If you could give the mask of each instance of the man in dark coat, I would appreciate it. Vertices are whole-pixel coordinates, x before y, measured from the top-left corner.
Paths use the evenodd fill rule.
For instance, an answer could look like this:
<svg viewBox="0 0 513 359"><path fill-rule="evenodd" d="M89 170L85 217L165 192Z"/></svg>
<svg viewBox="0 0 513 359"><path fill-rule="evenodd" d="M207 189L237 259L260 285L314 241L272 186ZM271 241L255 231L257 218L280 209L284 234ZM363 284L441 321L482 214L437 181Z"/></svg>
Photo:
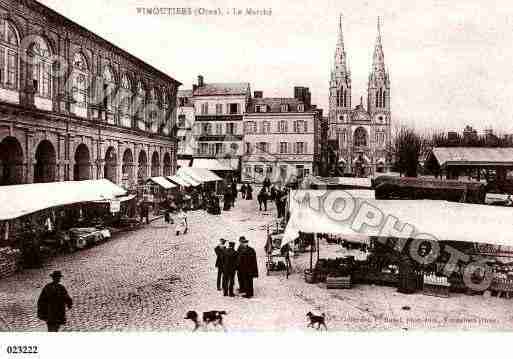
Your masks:
<svg viewBox="0 0 513 359"><path fill-rule="evenodd" d="M240 189L241 195L243 200L244 199L246 198L246 193L247 189L245 184L242 184L242 185Z"/></svg>
<svg viewBox="0 0 513 359"><path fill-rule="evenodd" d="M228 296L233 297L234 295L234 281L235 273L237 266L237 252L234 247L235 247L235 242L230 241L229 246L225 251L224 255L223 268L223 288L224 296Z"/></svg>
<svg viewBox="0 0 513 359"><path fill-rule="evenodd" d="M217 269L217 290L221 290L223 271L223 264L225 252L226 248L225 249L225 244L226 240L222 238L221 238L219 244L215 247L216 261L215 266Z"/></svg>
<svg viewBox="0 0 513 359"><path fill-rule="evenodd" d="M238 250L238 259L237 263L239 279L242 285L241 292L246 293L242 297L249 298L253 297L254 293L253 283L253 279L258 277L258 271L256 253L254 249L248 246L248 240L242 236L239 241L240 243Z"/></svg>
<svg viewBox="0 0 513 359"><path fill-rule="evenodd" d="M38 318L46 322L49 332L56 332L59 330L60 326L66 324L66 308L71 309L72 305L72 301L65 288L60 282L63 274L59 271L55 271L50 275L53 281L45 286L42 291L37 302Z"/></svg>
<svg viewBox="0 0 513 359"><path fill-rule="evenodd" d="M249 183L246 188L246 200L251 200L253 199L252 195L253 191L253 189Z"/></svg>

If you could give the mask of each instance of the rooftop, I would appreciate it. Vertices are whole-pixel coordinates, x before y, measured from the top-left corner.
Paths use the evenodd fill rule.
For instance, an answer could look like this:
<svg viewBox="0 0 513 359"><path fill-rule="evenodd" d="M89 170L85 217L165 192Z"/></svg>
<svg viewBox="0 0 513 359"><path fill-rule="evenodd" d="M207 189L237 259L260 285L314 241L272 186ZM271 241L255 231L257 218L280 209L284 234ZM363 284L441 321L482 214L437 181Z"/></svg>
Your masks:
<svg viewBox="0 0 513 359"><path fill-rule="evenodd" d="M218 96L233 95L250 95L250 84L246 82L240 83L205 83L201 86L196 87L192 92L194 96L213 96L220 95Z"/></svg>

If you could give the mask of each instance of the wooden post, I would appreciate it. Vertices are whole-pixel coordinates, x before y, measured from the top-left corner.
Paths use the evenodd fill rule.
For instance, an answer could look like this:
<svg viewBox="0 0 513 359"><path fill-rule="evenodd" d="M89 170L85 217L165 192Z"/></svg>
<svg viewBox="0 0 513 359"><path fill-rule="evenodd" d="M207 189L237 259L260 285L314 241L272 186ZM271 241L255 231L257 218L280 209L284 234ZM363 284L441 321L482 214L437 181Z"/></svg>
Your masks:
<svg viewBox="0 0 513 359"><path fill-rule="evenodd" d="M320 254L319 243L319 236L320 235L316 234L317 240L317 261L319 261Z"/></svg>
<svg viewBox="0 0 513 359"><path fill-rule="evenodd" d="M314 270L313 269L313 247L311 243L310 258L310 271Z"/></svg>

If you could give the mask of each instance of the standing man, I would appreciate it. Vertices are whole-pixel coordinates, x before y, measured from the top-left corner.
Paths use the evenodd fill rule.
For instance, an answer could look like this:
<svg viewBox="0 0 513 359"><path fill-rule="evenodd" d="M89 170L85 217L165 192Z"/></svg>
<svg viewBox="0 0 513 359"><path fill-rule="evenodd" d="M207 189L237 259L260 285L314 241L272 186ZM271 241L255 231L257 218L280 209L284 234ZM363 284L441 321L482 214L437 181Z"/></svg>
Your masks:
<svg viewBox="0 0 513 359"><path fill-rule="evenodd" d="M245 292L244 298L252 298L254 294L253 279L258 277L258 271L256 253L254 249L248 246L248 240L242 235L239 240L240 244L238 250L238 273L242 286L241 290Z"/></svg>
<svg viewBox="0 0 513 359"><path fill-rule="evenodd" d="M235 242L230 241L229 246L225 251L223 263L223 288L224 296L234 297L234 283L235 271L237 267L237 252L235 249Z"/></svg>
<svg viewBox="0 0 513 359"><path fill-rule="evenodd" d="M37 302L38 318L46 322L48 328L48 332L56 332L59 330L60 326L66 324L66 315L65 317L66 308L71 309L72 305L72 301L65 288L60 282L63 274L59 271L55 271L50 275L53 281L45 286L42 291Z"/></svg>
<svg viewBox="0 0 513 359"><path fill-rule="evenodd" d="M223 271L224 257L226 249L225 246L226 240L222 238L221 237L220 242L214 249L216 256L216 261L215 266L217 269L217 290L220 291L221 289L221 285L223 282Z"/></svg>

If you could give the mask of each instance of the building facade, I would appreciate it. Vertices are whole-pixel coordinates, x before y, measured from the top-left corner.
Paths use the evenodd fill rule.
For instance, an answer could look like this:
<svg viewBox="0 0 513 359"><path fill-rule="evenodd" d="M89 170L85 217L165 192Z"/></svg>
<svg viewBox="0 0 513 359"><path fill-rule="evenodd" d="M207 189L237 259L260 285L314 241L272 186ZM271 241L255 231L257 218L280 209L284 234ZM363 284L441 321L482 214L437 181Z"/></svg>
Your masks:
<svg viewBox="0 0 513 359"><path fill-rule="evenodd" d="M265 178L269 178L274 182L279 181L288 182L297 177L302 177L309 174L316 174L320 156L319 134L322 112L310 104L310 93L307 87L295 87L295 98L264 98L262 92L256 91L247 112L244 116L244 144L242 162L242 182L257 183L262 182Z"/></svg>
<svg viewBox="0 0 513 359"><path fill-rule="evenodd" d="M174 173L176 166L176 141L175 137L176 98L179 82L47 7L33 0L0 0L0 185L27 183L106 178L130 188L145 182L146 177Z"/></svg>
<svg viewBox="0 0 513 359"><path fill-rule="evenodd" d="M338 38L335 53L335 60L330 79L329 120L329 137L327 143L335 144L334 150L336 154L329 165L331 171L339 175L348 174L359 176L368 176L378 172L384 172L389 169L391 160L388 152L391 137L390 78L388 70L386 69L382 44L380 24L378 19L377 37L373 57L372 67L368 78L367 99L367 108L364 107L363 97L360 98L360 103L356 106L352 107L352 88L351 73L347 63L347 57L344 46L341 17L340 16Z"/></svg>
<svg viewBox="0 0 513 359"><path fill-rule="evenodd" d="M177 105L177 125L178 129L177 133L178 147L178 160L188 160L192 159L197 146L193 132L195 120L195 111L192 99L192 90L179 90L177 97L178 100Z"/></svg>
<svg viewBox="0 0 513 359"><path fill-rule="evenodd" d="M232 160L226 170L238 173L240 169L240 158L242 154L243 126L243 114L245 113L251 97L250 83L205 83L203 76L198 76L198 84L193 86L192 99L195 114L194 129L195 148L194 153L194 158L202 159L203 164L209 163L205 159L212 159L212 167L207 169L214 169L219 168L216 159L228 158Z"/></svg>

